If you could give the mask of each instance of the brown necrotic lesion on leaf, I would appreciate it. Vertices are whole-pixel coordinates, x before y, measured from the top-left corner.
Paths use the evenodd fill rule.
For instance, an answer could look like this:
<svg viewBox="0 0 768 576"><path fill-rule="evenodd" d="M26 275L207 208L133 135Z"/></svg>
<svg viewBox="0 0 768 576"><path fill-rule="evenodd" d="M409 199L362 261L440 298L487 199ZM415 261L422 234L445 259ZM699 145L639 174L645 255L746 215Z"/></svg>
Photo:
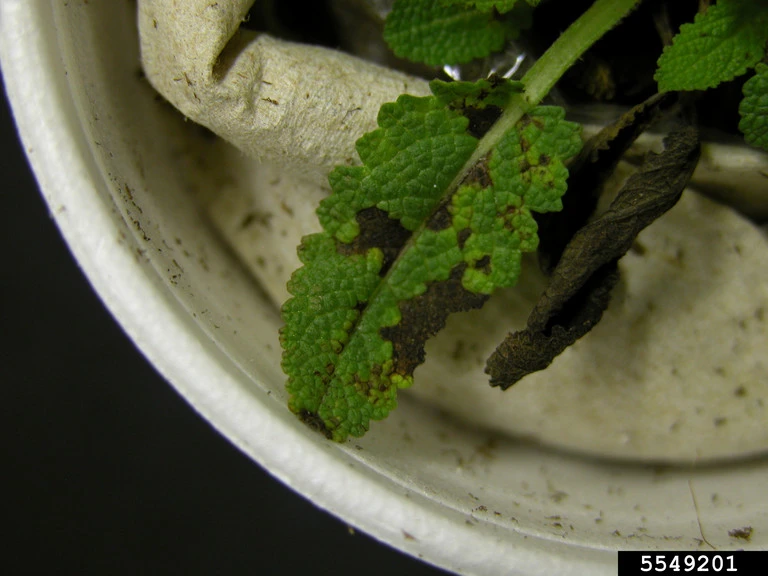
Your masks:
<svg viewBox="0 0 768 576"><path fill-rule="evenodd" d="M355 217L360 229L358 236L350 243L337 242L337 251L342 255L365 254L370 248L377 248L382 251L384 258L380 275L385 275L387 271L399 254L407 241L411 236L411 232L404 228L398 220L389 217L388 213L376 207L371 207L360 210Z"/></svg>
<svg viewBox="0 0 768 576"><path fill-rule="evenodd" d="M381 337L392 342L394 371L402 375L411 375L417 366L423 363L425 358L424 346L428 339L444 328L448 316L453 313L481 308L488 299L487 295L469 292L462 285L462 277L467 266L464 262L454 268L446 281L431 283L423 294L399 304L401 320L397 325L380 329Z"/></svg>
<svg viewBox="0 0 768 576"><path fill-rule="evenodd" d="M301 410L298 415L301 420L309 427L317 432L318 432L330 439L332 435L330 430L326 426L322 419L318 415L305 410Z"/></svg>
<svg viewBox="0 0 768 576"><path fill-rule="evenodd" d="M478 138L482 138L490 129L500 117L503 111L500 106L489 105L483 108L467 107L462 110L462 115L468 118L469 122L468 133Z"/></svg>
<svg viewBox="0 0 768 576"><path fill-rule="evenodd" d="M588 332L600 319L610 300L610 292L618 279L618 261L631 247L638 233L676 204L689 180L698 161L700 149L697 131L689 126L670 134L664 141L665 149L661 154L651 154L637 173L630 178L607 210L596 219L579 229L565 247L554 268L549 285L541 296L529 317L526 328L519 332L511 333L488 359L485 372L491 376L491 385L506 389L528 374L545 368L564 350Z"/></svg>
<svg viewBox="0 0 768 576"><path fill-rule="evenodd" d="M490 168L488 164L488 156L486 155L475 163L469 170L466 176L462 182L463 185L467 185L476 184L483 188L493 185L493 181L490 175Z"/></svg>
<svg viewBox="0 0 768 576"><path fill-rule="evenodd" d="M437 205L435 209L426 222L426 228L433 231L441 231L453 225L453 216L449 210L453 200L453 195L446 195ZM468 171L466 175L461 182L461 186L465 186L476 185L482 188L486 188L494 184L490 174L490 169L488 163L488 156L486 155L478 160ZM463 249L463 245L471 231L467 227L459 232L459 247Z"/></svg>

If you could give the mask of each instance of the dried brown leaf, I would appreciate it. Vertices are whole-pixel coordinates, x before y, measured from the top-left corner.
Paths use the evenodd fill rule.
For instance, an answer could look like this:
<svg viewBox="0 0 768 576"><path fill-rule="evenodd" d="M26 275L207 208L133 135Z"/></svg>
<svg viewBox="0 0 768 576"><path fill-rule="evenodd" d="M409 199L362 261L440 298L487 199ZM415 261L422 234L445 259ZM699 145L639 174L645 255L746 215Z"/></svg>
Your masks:
<svg viewBox="0 0 768 576"><path fill-rule="evenodd" d="M491 385L506 389L529 373L545 368L564 350L597 324L609 302L611 289L618 279L617 262L629 249L638 233L676 204L698 161L700 148L696 129L686 127L670 134L664 141L665 149L662 153L650 155L638 172L631 177L606 212L579 230L567 245L552 275L551 281L529 316L527 327L522 331L510 334L488 360L485 371L491 376Z"/></svg>
<svg viewBox="0 0 768 576"><path fill-rule="evenodd" d="M629 110L612 124L607 126L586 142L579 155L570 162L569 169L568 193L562 198L564 210L537 216L540 233L540 242L538 252L540 266L544 272L551 273L560 259L564 249L575 233L584 225L595 210L604 182L612 174L621 158L641 134L659 121L666 112L677 103L677 95L672 92L653 96Z"/></svg>

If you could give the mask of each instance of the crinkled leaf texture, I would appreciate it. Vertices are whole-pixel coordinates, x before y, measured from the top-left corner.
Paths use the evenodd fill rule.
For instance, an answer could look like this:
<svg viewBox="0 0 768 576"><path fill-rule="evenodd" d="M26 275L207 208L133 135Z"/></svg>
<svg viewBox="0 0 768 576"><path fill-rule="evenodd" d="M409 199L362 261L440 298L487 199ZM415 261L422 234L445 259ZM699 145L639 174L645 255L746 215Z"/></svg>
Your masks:
<svg viewBox="0 0 768 576"><path fill-rule="evenodd" d="M514 285L519 275L522 252L535 250L538 241L532 213L559 209L568 174L563 162L581 147L580 126L564 120L564 111L554 107L536 107L502 137L498 145L475 165L466 167L479 139L469 133L470 121L459 104L468 98L466 84L454 92L463 96L452 99L442 84L432 84L444 98L403 96L381 108L378 129L362 137L356 144L363 166L336 168L330 176L333 191L317 210L324 231L304 238L298 253L304 266L294 273L287 287L292 296L283 306L283 367L288 377L289 407L307 423L337 441L366 433L371 420L383 419L396 405L397 389L412 385L414 368L423 361L425 340L442 328L448 313L479 307L495 288ZM471 100L474 111L488 105L504 87L498 84L496 89L478 90Z"/></svg>
<svg viewBox="0 0 768 576"><path fill-rule="evenodd" d="M746 141L755 146L768 151L768 65L761 63L756 66L756 74L746 82L743 88L744 98L740 104L739 111L741 118L739 129L744 133Z"/></svg>
<svg viewBox="0 0 768 576"><path fill-rule="evenodd" d="M473 7L482 12L489 12L495 9L502 14L511 11L521 0L439 0L439 3L445 6L452 5L458 5L468 7ZM537 6L540 0L524 0L529 6Z"/></svg>
<svg viewBox="0 0 768 576"><path fill-rule="evenodd" d="M717 4L709 7L706 12L697 14L693 23L682 25L671 46L665 49L658 62L658 69L655 76L661 92L676 90L705 90L743 74L762 59L768 39L768 4L763 0L718 0Z"/></svg>
<svg viewBox="0 0 768 576"><path fill-rule="evenodd" d="M487 56L493 52L502 49L506 40L518 36L520 29L514 19L498 20L491 10L483 11L457 3L449 4L432 0L396 0L387 18L383 37L397 56L435 66L454 65ZM511 2L497 2L502 6Z"/></svg>

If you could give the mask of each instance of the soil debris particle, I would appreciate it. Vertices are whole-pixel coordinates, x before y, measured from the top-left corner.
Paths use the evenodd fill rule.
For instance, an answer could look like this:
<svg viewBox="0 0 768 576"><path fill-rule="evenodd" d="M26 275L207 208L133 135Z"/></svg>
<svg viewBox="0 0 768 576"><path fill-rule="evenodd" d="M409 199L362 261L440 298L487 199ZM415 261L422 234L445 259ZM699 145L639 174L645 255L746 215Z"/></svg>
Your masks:
<svg viewBox="0 0 768 576"><path fill-rule="evenodd" d="M750 541L753 533L753 528L750 526L745 526L745 527L734 529L729 531L728 534L730 537L747 541Z"/></svg>
<svg viewBox="0 0 768 576"><path fill-rule="evenodd" d="M745 526L742 528L735 528L732 530L728 530L728 535L732 538L737 538L740 540L746 540L748 543L752 538L752 533L753 531L752 526Z"/></svg>

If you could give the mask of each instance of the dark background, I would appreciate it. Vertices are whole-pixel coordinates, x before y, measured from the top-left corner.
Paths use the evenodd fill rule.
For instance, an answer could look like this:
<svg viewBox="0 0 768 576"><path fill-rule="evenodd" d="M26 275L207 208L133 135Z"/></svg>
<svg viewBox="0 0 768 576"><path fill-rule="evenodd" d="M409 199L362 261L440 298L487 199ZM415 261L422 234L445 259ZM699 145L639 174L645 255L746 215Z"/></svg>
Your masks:
<svg viewBox="0 0 768 576"><path fill-rule="evenodd" d="M0 362L2 378L3 472L3 574L136 575L140 574L231 575L244 574L433 575L445 573L399 553L346 526L277 482L219 435L188 406L142 356L110 316L75 263L48 212L23 154L4 93L0 109L2 204L0 210L3 271L0 277Z"/></svg>

